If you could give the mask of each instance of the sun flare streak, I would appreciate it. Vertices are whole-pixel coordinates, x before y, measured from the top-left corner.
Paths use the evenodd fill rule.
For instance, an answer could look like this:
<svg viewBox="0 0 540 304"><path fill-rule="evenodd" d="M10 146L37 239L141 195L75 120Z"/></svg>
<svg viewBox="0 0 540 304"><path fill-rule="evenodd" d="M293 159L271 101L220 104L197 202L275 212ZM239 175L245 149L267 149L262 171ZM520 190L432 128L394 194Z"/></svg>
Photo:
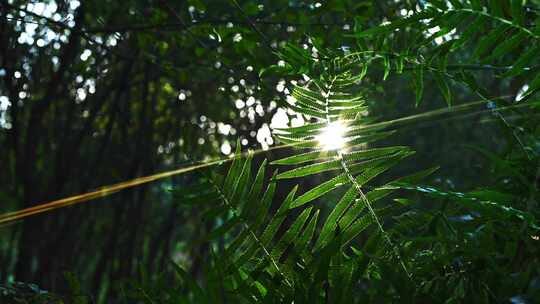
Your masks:
<svg viewBox="0 0 540 304"><path fill-rule="evenodd" d="M345 137L346 127L342 123L338 122L333 122L323 129L322 133L316 137L320 145L323 149L328 151L331 150L339 150L344 148L346 142Z"/></svg>

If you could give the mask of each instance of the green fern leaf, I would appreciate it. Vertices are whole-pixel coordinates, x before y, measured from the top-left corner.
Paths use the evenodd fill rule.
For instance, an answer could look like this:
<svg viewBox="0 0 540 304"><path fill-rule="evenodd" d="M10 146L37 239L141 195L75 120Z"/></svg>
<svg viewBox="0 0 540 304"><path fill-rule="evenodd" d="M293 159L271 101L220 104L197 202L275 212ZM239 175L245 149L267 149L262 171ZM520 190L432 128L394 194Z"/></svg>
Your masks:
<svg viewBox="0 0 540 304"><path fill-rule="evenodd" d="M506 24L500 24L489 34L480 40L474 52L474 57L480 59L489 51L490 51L497 42L499 38L504 36L502 35L512 27Z"/></svg>
<svg viewBox="0 0 540 304"><path fill-rule="evenodd" d="M528 89L524 93L522 96L522 99L526 98L537 92L540 88L540 73L538 73L535 77L528 85Z"/></svg>
<svg viewBox="0 0 540 304"><path fill-rule="evenodd" d="M338 155L336 151L332 151L316 150L317 151L305 152L307 153L298 154L271 162L272 165L295 165L304 163L312 161L321 160L332 158Z"/></svg>
<svg viewBox="0 0 540 304"><path fill-rule="evenodd" d="M451 91L449 85L448 87L448 83L444 80L444 77L442 73L435 72L434 74L433 72L433 76L445 100L448 106L450 107L452 103Z"/></svg>
<svg viewBox="0 0 540 304"><path fill-rule="evenodd" d="M503 74L502 77L514 77L522 74L527 71L527 69L532 61L532 60L536 58L540 52L540 46L536 45L537 46L532 46L518 58L518 60L513 64L511 69Z"/></svg>
<svg viewBox="0 0 540 304"><path fill-rule="evenodd" d="M343 237L344 243L348 243L354 239L358 235L372 224L374 220L372 214L366 214L361 217L355 220L343 233ZM392 213L396 211L400 205L396 204L381 208L375 211L378 217L383 218L387 215Z"/></svg>
<svg viewBox="0 0 540 304"><path fill-rule="evenodd" d="M514 23L518 25L523 26L524 24L524 17L523 4L523 0L510 0L511 4L511 15Z"/></svg>
<svg viewBox="0 0 540 304"><path fill-rule="evenodd" d="M483 62L490 62L495 59L502 57L508 53L518 48L524 40L528 38L528 36L525 32L519 31L519 32L503 42L496 47L495 48L490 55L481 60Z"/></svg>
<svg viewBox="0 0 540 304"><path fill-rule="evenodd" d="M272 250L271 255L275 258L273 259L279 260L286 249L289 245L293 243L294 239L300 237L301 230L306 222L312 210L312 206L304 210L296 219L287 230L285 234L281 237Z"/></svg>
<svg viewBox="0 0 540 304"><path fill-rule="evenodd" d="M325 162L308 165L290 170L284 172L277 175L277 179L286 179L302 177L320 173L328 171L337 170L340 168L340 161L338 160L325 161Z"/></svg>
<svg viewBox="0 0 540 304"><path fill-rule="evenodd" d="M424 70L423 66L420 64L416 66L414 71L415 71L414 83L416 100L415 105L417 107L419 106L422 99L424 88L424 80L423 78Z"/></svg>
<svg viewBox="0 0 540 304"><path fill-rule="evenodd" d="M348 183L348 179L346 175L342 174L322 183L306 192L300 196L291 204L290 208L295 208L299 207L316 199L331 191L332 191L345 184Z"/></svg>

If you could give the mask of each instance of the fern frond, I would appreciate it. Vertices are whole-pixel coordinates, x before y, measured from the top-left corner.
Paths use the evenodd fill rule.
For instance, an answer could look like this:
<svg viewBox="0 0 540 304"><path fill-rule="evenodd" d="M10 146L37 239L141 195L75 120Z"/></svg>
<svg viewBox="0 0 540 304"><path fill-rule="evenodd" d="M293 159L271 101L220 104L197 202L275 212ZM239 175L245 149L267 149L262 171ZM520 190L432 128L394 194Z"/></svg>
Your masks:
<svg viewBox="0 0 540 304"><path fill-rule="evenodd" d="M460 81L450 69L459 72L475 65L481 69L503 70L502 77L523 76L522 85L528 87L520 98L528 98L540 89L540 70L538 66L540 58L533 54L538 54L540 42L540 28L537 21L539 17L536 11L527 11L522 1L490 1L486 8L478 1L430 1L427 6L407 17L397 19L387 24L376 26L353 34L359 41L372 40L373 50L362 50L351 55L364 65L372 65L380 59L384 70L384 79L393 71L401 74L403 61L410 66L403 69L411 71L414 77L413 81L416 89L416 105L422 98L424 71L430 71L447 103L451 102L449 79ZM393 54L387 54L388 45L377 46L377 41L392 41L401 36L406 37L407 44L400 51L399 46L392 45ZM473 50L471 58L463 60L461 55L457 64L449 62L450 56L466 49ZM391 70L391 66L397 67ZM469 87L475 92L475 88Z"/></svg>
<svg viewBox="0 0 540 304"><path fill-rule="evenodd" d="M345 245L371 224L375 223L387 242L391 243L373 206L373 201L364 193L362 186L370 180L387 170L412 153L407 147L393 147L365 149L365 144L390 134L362 128L363 118L367 112L365 97L358 93L357 85L361 78L352 70L353 66L350 62L341 58L336 58L316 81L303 87L292 87L292 94L295 98L295 102L290 108L297 112L316 118L318 121L305 127L299 127L287 129L280 129L277 138L288 143L294 142L310 151L271 162L276 165L298 166L278 174L277 179L298 178L328 172L337 172L337 175L300 195L290 204L290 208L299 208L347 184L349 189L328 218L314 248L315 252L323 250L332 242L332 237L341 230L343 243L340 247ZM383 56L384 63L389 68L389 56ZM391 245L397 258L400 259L395 246ZM359 57L348 57L355 61ZM367 195L377 198L372 194ZM365 207L368 212L363 212Z"/></svg>

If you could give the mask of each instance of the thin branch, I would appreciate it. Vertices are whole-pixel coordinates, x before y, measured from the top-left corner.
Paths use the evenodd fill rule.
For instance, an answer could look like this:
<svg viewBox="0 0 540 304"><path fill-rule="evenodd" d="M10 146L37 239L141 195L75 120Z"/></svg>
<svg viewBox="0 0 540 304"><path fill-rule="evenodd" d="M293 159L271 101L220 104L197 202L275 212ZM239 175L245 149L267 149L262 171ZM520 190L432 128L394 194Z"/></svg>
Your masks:
<svg viewBox="0 0 540 304"><path fill-rule="evenodd" d="M145 31L178 31L180 26L184 30L196 26L233 24L249 25L253 24L266 25L273 25L285 27L290 26L304 26L308 27L312 26L325 27L342 27L351 23L341 22L332 23L318 22L307 23L280 21L253 19L246 21L235 19L209 19L192 20L189 24L182 22L176 22L152 24L133 24L102 27L91 27L77 31L78 33L93 34L108 34L134 32ZM44 21L49 24L61 29L70 28L67 24L35 13L22 8L17 7L8 3L7 5L10 9L23 12L33 17ZM39 22L22 18L11 17L6 19L25 23L42 24Z"/></svg>
<svg viewBox="0 0 540 304"><path fill-rule="evenodd" d="M89 28L83 31L89 33L120 33L142 31L178 31L178 27L181 26L187 28L195 26L216 25L222 25L232 23L232 24L251 25L250 22L243 21L235 19L226 19L222 20L216 19L202 19L198 20L193 20L190 24L180 23L144 24L123 25L119 26ZM342 27L348 23L324 23L320 22L308 23L288 22L280 21L268 21L256 19L251 21L251 23L262 25L277 25L285 27L290 26L318 26L320 27L331 26Z"/></svg>
<svg viewBox="0 0 540 304"><path fill-rule="evenodd" d="M6 1L2 4L4 5L8 8L15 11L22 12L33 17L44 20L48 23L53 25L61 29L67 29L65 28L71 29L68 25L64 23L45 16L40 15L33 12L16 6L11 4ZM27 22L23 20L22 20L18 20L20 21Z"/></svg>
<svg viewBox="0 0 540 304"><path fill-rule="evenodd" d="M241 7L236 0L231 0L231 1L244 17L255 32L262 38L264 42L272 51L273 51L277 50L271 45L270 41L266 35L258 29L258 28Z"/></svg>
<svg viewBox="0 0 540 304"><path fill-rule="evenodd" d="M20 222L24 218L37 214L72 205L107 196L122 190L176 175L179 175L199 169L231 161L237 158L241 158L246 156L246 154L240 154L233 157L227 157L215 159L209 161L195 162L190 162L187 167L141 177L102 187L98 190L86 193L76 195L38 205L17 211L0 214L0 228L11 224ZM486 103L483 99L450 108L446 107L436 110L414 115L403 117L385 122L362 126L363 130L379 129L401 124L413 122L420 118L429 117L462 110L473 105ZM286 144L278 146L274 146L266 150L260 149L250 152L254 154L265 153L271 151L294 147L296 145L300 144L300 142L295 144ZM529 104L523 103L497 108L501 111L529 106ZM493 110L488 109L472 113L474 115L488 112ZM500 96L494 99L510 97L512 96Z"/></svg>

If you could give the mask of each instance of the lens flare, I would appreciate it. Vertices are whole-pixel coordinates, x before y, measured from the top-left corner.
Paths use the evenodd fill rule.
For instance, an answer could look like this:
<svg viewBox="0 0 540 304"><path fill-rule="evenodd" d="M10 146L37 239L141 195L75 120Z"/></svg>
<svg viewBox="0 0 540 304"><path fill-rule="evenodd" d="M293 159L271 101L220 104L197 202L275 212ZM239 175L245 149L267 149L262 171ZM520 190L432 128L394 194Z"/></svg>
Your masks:
<svg viewBox="0 0 540 304"><path fill-rule="evenodd" d="M325 127L320 135L318 135L316 139L318 140L321 147L325 150L337 150L342 149L345 145L346 141L344 137L346 129L344 125L339 122L334 122Z"/></svg>

